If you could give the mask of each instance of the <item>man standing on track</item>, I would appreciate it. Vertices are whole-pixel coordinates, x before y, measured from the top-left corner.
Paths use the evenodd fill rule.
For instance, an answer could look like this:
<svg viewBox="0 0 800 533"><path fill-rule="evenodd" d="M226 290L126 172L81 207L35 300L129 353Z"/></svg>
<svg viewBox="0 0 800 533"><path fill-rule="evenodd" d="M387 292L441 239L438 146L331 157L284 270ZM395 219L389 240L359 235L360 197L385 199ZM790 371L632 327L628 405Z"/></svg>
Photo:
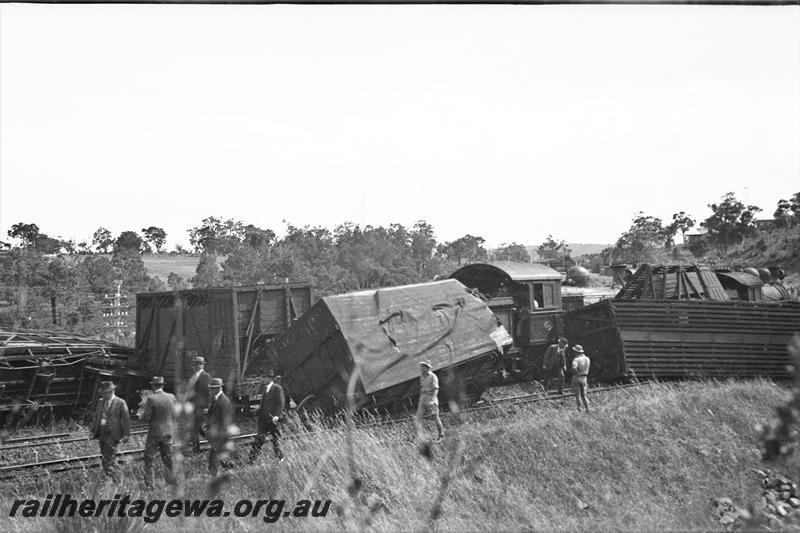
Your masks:
<svg viewBox="0 0 800 533"><path fill-rule="evenodd" d="M229 458L232 447L231 437L235 430L233 426L234 418L234 410L230 401L222 390L223 384L221 378L212 378L208 386L210 395L210 405L208 411L208 439L211 445L208 464L209 473L216 477L220 464L224 469L229 467Z"/></svg>
<svg viewBox="0 0 800 533"><path fill-rule="evenodd" d="M146 398L141 420L149 422L146 442L144 450L144 461L145 483L148 488L152 488L154 484L154 478L153 465L156 454L160 454L165 470L164 474L167 484L172 485L178 484L173 469L172 440L175 429L175 421L177 400L174 395L163 391L164 383L164 378L160 376L155 376L150 383L154 393Z"/></svg>
<svg viewBox="0 0 800 533"><path fill-rule="evenodd" d="M558 338L558 343L549 346L545 352L543 359L543 371L545 383L549 384L552 379L557 380L558 390L558 394L563 394L563 390L565 381L566 365L566 357L568 346L568 339L562 336Z"/></svg>
<svg viewBox="0 0 800 533"><path fill-rule="evenodd" d="M92 439L98 439L102 458L102 464L105 475L112 478L116 482L120 481L120 469L116 460L116 456L120 442L127 443L130 435L130 417L126 402L121 398L114 395L115 385L112 381L102 381L99 390L100 395L91 428Z"/></svg>
<svg viewBox="0 0 800 533"><path fill-rule="evenodd" d="M191 359L190 363L192 370L192 374L186 386L185 393L186 400L193 406L193 423L191 428L189 441L191 444L192 450L196 453L200 451L199 441L205 421L205 412L209 406L209 384L211 380L211 376L204 370L205 362L204 358L200 356L196 356Z"/></svg>
<svg viewBox="0 0 800 533"><path fill-rule="evenodd" d="M590 361L581 345L576 345L572 348L576 355L572 363L573 376L572 379L572 388L575 394L578 412L581 410L581 402L585 408L586 412L589 412L589 403L587 397L587 378L590 366Z"/></svg>
<svg viewBox="0 0 800 533"><path fill-rule="evenodd" d="M422 422L427 417L434 418L438 432L436 443L444 439L444 429L439 414L438 395L439 387L438 378L432 371L431 362L426 360L421 362L420 392L416 422L418 436L422 431Z"/></svg>

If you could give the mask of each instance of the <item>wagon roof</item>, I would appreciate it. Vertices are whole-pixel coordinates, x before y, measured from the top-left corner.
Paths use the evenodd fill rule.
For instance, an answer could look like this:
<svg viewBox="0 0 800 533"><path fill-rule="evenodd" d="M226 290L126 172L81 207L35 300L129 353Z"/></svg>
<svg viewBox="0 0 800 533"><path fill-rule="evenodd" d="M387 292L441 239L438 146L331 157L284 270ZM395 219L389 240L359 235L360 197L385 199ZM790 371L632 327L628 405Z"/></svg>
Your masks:
<svg viewBox="0 0 800 533"><path fill-rule="evenodd" d="M563 277L560 272L546 265L539 263L519 263L507 261L496 261L484 263L475 263L464 266L454 272L450 277L457 279L468 278L483 274L500 275L516 282L551 280L559 280Z"/></svg>
<svg viewBox="0 0 800 533"><path fill-rule="evenodd" d="M151 297L156 297L171 296L177 294L181 295L206 294L213 292L218 293L230 293L235 292L239 293L246 292L256 292L260 290L268 291L272 290L306 288L312 287L306 283L287 283L283 284L262 284L242 286L222 286L202 288L183 289L176 291L144 292L135 294L138 299L145 299Z"/></svg>
<svg viewBox="0 0 800 533"><path fill-rule="evenodd" d="M495 350L510 336L497 324L496 319L485 303L471 295L458 280L449 280L373 290L326 297L322 299L336 322L347 345L354 362L360 365L365 391L369 393L418 377L420 360L430 360L434 370L443 369Z"/></svg>
<svg viewBox="0 0 800 533"><path fill-rule="evenodd" d="M38 353L59 354L70 354L72 350L77 350L84 354L86 351L111 352L129 354L133 353L133 349L125 346L116 344L103 340L68 332L59 332L44 330L36 330L13 328L0 326L0 360L9 355L23 351L30 354Z"/></svg>
<svg viewBox="0 0 800 533"><path fill-rule="evenodd" d="M730 279L742 285L749 287L760 287L763 285L762 281L758 277L746 272L724 272L716 271L717 277Z"/></svg>

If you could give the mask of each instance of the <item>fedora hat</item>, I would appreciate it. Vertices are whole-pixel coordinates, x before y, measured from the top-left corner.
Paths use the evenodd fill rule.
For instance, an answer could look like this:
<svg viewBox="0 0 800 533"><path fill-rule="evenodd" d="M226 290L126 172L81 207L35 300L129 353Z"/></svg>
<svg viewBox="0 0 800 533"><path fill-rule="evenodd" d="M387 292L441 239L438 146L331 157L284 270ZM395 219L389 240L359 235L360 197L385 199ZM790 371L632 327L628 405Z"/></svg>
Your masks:
<svg viewBox="0 0 800 533"><path fill-rule="evenodd" d="M274 370L267 370L265 374L263 375L266 377L273 377L274 379L275 375L276 375Z"/></svg>
<svg viewBox="0 0 800 533"><path fill-rule="evenodd" d="M572 348L574 352L583 354L584 352L584 350L582 346L580 345L576 345Z"/></svg>
<svg viewBox="0 0 800 533"><path fill-rule="evenodd" d="M115 390L116 386L115 385L112 381L103 381L100 383L99 392L101 393Z"/></svg>
<svg viewBox="0 0 800 533"><path fill-rule="evenodd" d="M427 366L428 368L432 368L432 364L431 364L430 360L424 360L419 363L422 366Z"/></svg>
<svg viewBox="0 0 800 533"><path fill-rule="evenodd" d="M223 386L223 382L221 378L211 378L211 379L208 386L210 388L217 387L221 387Z"/></svg>
<svg viewBox="0 0 800 533"><path fill-rule="evenodd" d="M162 386L166 383L163 376L154 376L151 381L151 385L158 386Z"/></svg>
<svg viewBox="0 0 800 533"><path fill-rule="evenodd" d="M205 359L201 356L195 356L190 360L190 364L206 364Z"/></svg>

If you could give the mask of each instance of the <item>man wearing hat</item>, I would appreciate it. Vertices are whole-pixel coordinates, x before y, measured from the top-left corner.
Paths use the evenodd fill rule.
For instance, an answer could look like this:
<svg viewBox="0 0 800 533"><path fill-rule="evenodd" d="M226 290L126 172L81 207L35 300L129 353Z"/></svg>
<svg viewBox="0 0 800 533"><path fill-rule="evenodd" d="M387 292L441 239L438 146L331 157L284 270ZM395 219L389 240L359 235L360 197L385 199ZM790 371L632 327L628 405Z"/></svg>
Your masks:
<svg viewBox="0 0 800 533"><path fill-rule="evenodd" d="M208 467L210 475L216 475L221 464L225 469L228 464L228 457L232 448L230 437L233 433L234 412L231 402L221 389L223 384L221 378L211 378L209 385L210 405L208 411L208 438L211 445Z"/></svg>
<svg viewBox="0 0 800 533"><path fill-rule="evenodd" d="M249 459L252 464L258 456L266 440L267 434L271 435L274 452L279 461L283 462L283 455L279 443L280 430L279 424L285 405L284 391L280 385L274 382L274 372L270 370L266 374L259 407L257 414L257 434L252 444Z"/></svg>
<svg viewBox="0 0 800 533"><path fill-rule="evenodd" d="M154 393L146 398L142 420L149 422L146 442L144 450L144 461L145 483L148 488L152 488L154 484L153 464L156 454L160 454L165 470L164 474L167 484L174 485L177 481L173 470L172 439L175 429L175 421L177 400L174 395L163 391L164 383L164 378L160 376L155 376L150 383Z"/></svg>
<svg viewBox="0 0 800 533"><path fill-rule="evenodd" d="M590 361L581 345L575 345L572 349L576 356L573 360L571 365L573 373L572 380L572 388L575 393L578 411L580 411L582 402L586 411L589 412L589 405L587 397L587 378L590 366Z"/></svg>
<svg viewBox="0 0 800 533"><path fill-rule="evenodd" d="M93 439L98 439L102 457L101 461L105 475L110 477L116 481L120 481L120 469L115 459L120 441L124 443L129 440L130 430L130 416L126 402L114 394L115 386L112 381L102 381L99 390L99 398L91 427L91 435Z"/></svg>
<svg viewBox="0 0 800 533"><path fill-rule="evenodd" d="M189 442L191 443L192 449L196 452L200 452L200 435L205 422L205 412L209 406L209 384L211 380L211 376L204 370L205 362L204 358L200 356L194 356L190 361L190 365L192 369L192 374L186 386L187 401L193 405L193 425L190 432Z"/></svg>
<svg viewBox="0 0 800 533"><path fill-rule="evenodd" d="M549 346L544 354L543 361L543 370L545 377L548 381L552 380L556 380L559 394L563 394L566 368L566 356L568 349L568 339L562 336L558 338L558 343Z"/></svg>
<svg viewBox="0 0 800 533"><path fill-rule="evenodd" d="M444 428L439 416L438 401L438 397L439 385L437 376L432 371L431 361L425 360L420 362L421 373L420 384L420 393L418 405L417 420L417 428L418 434L421 430L422 422L427 415L434 418L438 432L437 442L444 438Z"/></svg>

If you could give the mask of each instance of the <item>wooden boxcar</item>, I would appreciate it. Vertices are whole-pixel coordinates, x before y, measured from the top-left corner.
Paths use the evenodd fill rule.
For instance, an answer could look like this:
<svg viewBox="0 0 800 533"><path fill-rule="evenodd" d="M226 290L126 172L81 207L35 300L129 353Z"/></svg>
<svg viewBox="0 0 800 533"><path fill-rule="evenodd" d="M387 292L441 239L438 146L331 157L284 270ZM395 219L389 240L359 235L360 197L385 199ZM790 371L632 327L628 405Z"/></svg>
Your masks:
<svg viewBox="0 0 800 533"><path fill-rule="evenodd" d="M168 292L136 294L136 348L140 364L146 368L150 375L163 375L172 388L188 377L190 359L197 354L207 360L206 369L212 376L222 378L227 384L226 389L241 398L257 395L260 384L258 375L276 363L268 349L269 342L289 327L294 321L311 307L312 299L311 286L304 284L286 284L196 289Z"/></svg>
<svg viewBox="0 0 800 533"><path fill-rule="evenodd" d="M441 381L443 394L450 399L477 398L489 382L504 346L511 345L511 338L482 301L472 295L456 279L388 288L324 297L272 344L277 354L287 391L301 407L333 412L346 406L348 380L357 367L361 375L355 390L358 406L395 409L416 400L419 391L420 361L430 360Z"/></svg>
<svg viewBox="0 0 800 533"><path fill-rule="evenodd" d="M513 337L515 343L505 356L505 371L513 377L524 379L541 379L541 359L547 346L555 342L561 331L563 314L561 286L562 274L546 265L535 263L497 262L469 264L455 271L450 277L477 291Z"/></svg>

